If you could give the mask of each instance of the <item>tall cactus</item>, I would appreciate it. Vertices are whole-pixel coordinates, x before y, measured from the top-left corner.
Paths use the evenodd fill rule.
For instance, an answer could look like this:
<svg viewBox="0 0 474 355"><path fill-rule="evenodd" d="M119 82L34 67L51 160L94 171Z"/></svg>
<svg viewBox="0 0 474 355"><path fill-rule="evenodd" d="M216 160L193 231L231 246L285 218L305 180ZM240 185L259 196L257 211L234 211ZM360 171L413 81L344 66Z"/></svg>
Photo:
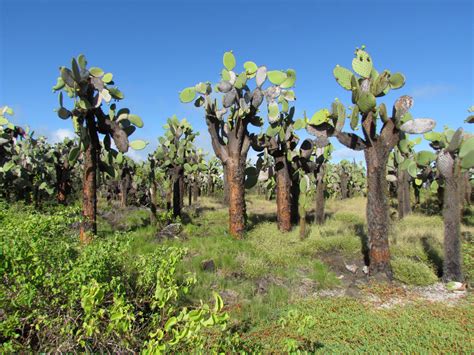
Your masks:
<svg viewBox="0 0 474 355"><path fill-rule="evenodd" d="M159 166L165 171L169 178L172 195L172 205L174 217L181 216L181 210L183 206L185 191L185 184L184 180L185 172L185 166L193 149L193 142L198 133L194 132L189 122L185 119L180 120L174 115L170 118L168 118L167 123L164 127L166 130L164 136L159 138L160 145L154 153L159 163Z"/></svg>
<svg viewBox="0 0 474 355"><path fill-rule="evenodd" d="M461 252L461 244L460 225L461 213L460 198L461 178L464 172L470 171L474 166L474 136L465 133L461 127L457 130L445 129L444 132L432 132L425 134L425 138L431 142L430 145L436 152L436 168L444 183L443 220L444 218L444 253L443 276L443 281L462 281Z"/></svg>
<svg viewBox="0 0 474 355"><path fill-rule="evenodd" d="M293 70L281 71L276 70L270 71L264 66L257 66L254 62L248 61L244 63L244 70L239 73L233 72L237 62L232 52L226 52L223 57L224 68L221 73L222 79L215 87L215 91L223 94L221 106L213 95L213 88L209 82L201 83L183 90L180 94L180 101L185 102L194 101L195 105L204 109L206 122L211 138L213 148L216 155L222 162L225 170L224 175L229 188L229 226L230 234L235 238L242 238L245 228L245 179L246 161L251 142L250 135L248 129L249 125L262 126L264 121L258 116L259 108L265 100L266 101L270 123L279 118L280 107L288 106L288 99L292 94L290 88L294 85L295 77ZM267 79L274 85L263 88ZM250 81L255 78L255 85L252 90ZM251 180L257 182L255 175Z"/></svg>
<svg viewBox="0 0 474 355"><path fill-rule="evenodd" d="M62 119L72 119L75 131L79 138L79 148L70 153L71 160L75 160L82 150L84 154L83 163L84 167L83 188L83 218L80 230L80 239L82 243L88 243L97 231L96 219L97 209L97 174L99 167L98 159L101 149L99 134L103 134L103 145L105 150L116 153L115 149L111 148L111 139L113 139L118 150L123 153L128 151L129 147L133 149L142 149L146 146L146 142L139 140L129 142L128 137L135 131L136 127L142 127L143 123L140 117L132 113L127 109L116 110L116 104L110 104L112 100L118 101L124 98L123 93L114 86L112 73L106 73L98 67L87 67L87 62L84 54L72 59L71 68L60 67L60 75L53 89L54 92L59 92L59 107L56 114ZM63 99L63 91L72 99L72 107L69 109L64 106ZM107 113L103 112L104 103L110 106Z"/></svg>
<svg viewBox="0 0 474 355"><path fill-rule="evenodd" d="M394 148L400 139L401 132L416 134L424 133L434 128L435 122L430 119L412 119L408 112L413 104L413 99L408 96L402 96L394 104L391 118L388 114L384 103L377 106L376 98L386 95L392 89L399 89L404 85L405 79L403 75L385 70L381 73L374 69L371 56L363 48L355 50L355 56L352 61L352 71L337 65L333 72L337 82L345 89L351 92L353 106L350 118L350 125L353 130L361 127L363 135L343 132L346 116L344 105L337 100L333 103L331 111L326 109L317 112L309 119L307 130L314 135L326 139L331 136L335 136L340 143L352 149L364 151L367 168L368 192L367 211L368 233L369 244L370 274L374 275L378 273L385 274L388 278L392 277L388 236L388 210L386 172L386 167L390 151ZM378 133L377 126L379 122L383 124Z"/></svg>
<svg viewBox="0 0 474 355"><path fill-rule="evenodd" d="M252 147L257 151L262 151L264 148L274 158L275 164L274 169L276 176L276 191L277 213L278 229L284 232L291 231L291 191L293 170L291 162L296 153L295 149L299 140L295 133L294 123L294 106L290 110L287 103L277 118L275 118L268 128L266 132L258 136L252 134ZM294 94L286 95L294 101Z"/></svg>

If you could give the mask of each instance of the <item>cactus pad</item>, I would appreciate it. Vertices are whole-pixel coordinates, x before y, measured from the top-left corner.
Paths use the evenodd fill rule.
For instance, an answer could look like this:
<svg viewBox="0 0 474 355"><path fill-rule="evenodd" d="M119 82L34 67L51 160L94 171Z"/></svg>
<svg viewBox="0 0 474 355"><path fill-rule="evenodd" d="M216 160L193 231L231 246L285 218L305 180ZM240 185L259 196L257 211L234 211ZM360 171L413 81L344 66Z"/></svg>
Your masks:
<svg viewBox="0 0 474 355"><path fill-rule="evenodd" d="M334 68L333 73L336 80L343 88L347 90L351 90L352 89L351 78L353 77L353 73L348 69L345 68L338 65Z"/></svg>
<svg viewBox="0 0 474 355"><path fill-rule="evenodd" d="M446 151L451 152L455 152L461 145L463 138L463 129L461 128L459 128L452 136L448 146L446 149Z"/></svg>
<svg viewBox="0 0 474 355"><path fill-rule="evenodd" d="M433 119L425 118L417 118L419 119L415 119L405 122L400 128L400 130L406 133L411 134L422 134L426 133L430 131L435 127L436 123Z"/></svg>
<svg viewBox="0 0 474 355"><path fill-rule="evenodd" d="M296 74L295 70L291 69L288 69L286 72L287 77L285 81L282 83L280 85L281 88L290 88L294 86L296 81Z"/></svg>
<svg viewBox="0 0 474 355"><path fill-rule="evenodd" d="M362 113L367 113L374 109L376 105L376 101L375 97L372 93L368 92L364 92L366 93L361 93L357 101L357 105Z"/></svg>
<svg viewBox="0 0 474 355"><path fill-rule="evenodd" d="M393 89L398 89L402 87L405 83L405 77L400 73L394 73L396 74L392 74L389 79L390 87Z"/></svg>
<svg viewBox="0 0 474 355"><path fill-rule="evenodd" d="M356 49L355 57L352 62L352 67L354 71L362 77L365 78L369 78L371 74L373 66L372 60L370 56L366 51L359 49L357 51Z"/></svg>

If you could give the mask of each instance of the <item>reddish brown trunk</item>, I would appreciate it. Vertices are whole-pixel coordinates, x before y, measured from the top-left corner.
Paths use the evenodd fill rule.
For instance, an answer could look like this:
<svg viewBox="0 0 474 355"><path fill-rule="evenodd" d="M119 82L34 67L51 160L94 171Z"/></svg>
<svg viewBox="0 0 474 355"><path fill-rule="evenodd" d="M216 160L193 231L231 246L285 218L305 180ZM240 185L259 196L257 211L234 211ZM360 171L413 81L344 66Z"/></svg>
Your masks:
<svg viewBox="0 0 474 355"><path fill-rule="evenodd" d="M378 273L383 273L391 280L392 274L390 263L390 256L388 236L388 225L389 221L388 212L389 208L387 198L387 183L385 175L388 155L384 151L383 147L375 145L364 150L367 167L367 181L368 185L367 208L368 239L369 245L369 252L370 266L369 264L370 275L374 275Z"/></svg>
<svg viewBox="0 0 474 355"><path fill-rule="evenodd" d="M284 165L280 169L276 171L276 193L277 211L278 229L283 232L287 232L291 230L291 180L288 169L286 160L286 156L281 158L277 158L276 163L280 162Z"/></svg>
<svg viewBox="0 0 474 355"><path fill-rule="evenodd" d="M229 191L229 227L231 236L237 239L241 239L243 237L245 226L245 189L244 184L245 178L244 171L245 161L243 162L238 157L232 157L227 160L226 164L227 176L227 180Z"/></svg>
<svg viewBox="0 0 474 355"><path fill-rule="evenodd" d="M399 168L397 174L397 191L398 209L398 213L399 219L403 219L406 216L411 213L410 196L410 192L409 177L407 171Z"/></svg>
<svg viewBox="0 0 474 355"><path fill-rule="evenodd" d="M444 229L444 254L443 275L443 279L445 282L452 281L463 281L462 277L461 262L461 248L460 225L461 215L459 186L460 184L459 177L455 175L455 176L449 178L445 178L444 201L443 207Z"/></svg>
<svg viewBox="0 0 474 355"><path fill-rule="evenodd" d="M93 114L90 114L87 118L87 124L90 141L84 155L83 197L83 218L80 229L80 240L82 244L86 244L90 242L92 238L97 232L96 216L97 212L97 201L96 197L97 187L97 172L99 149L98 138Z"/></svg>
<svg viewBox="0 0 474 355"><path fill-rule="evenodd" d="M315 222L318 224L323 224L325 217L325 199L324 195L325 189L325 183L324 179L325 173L325 166L322 166L317 176L316 195Z"/></svg>
<svg viewBox="0 0 474 355"><path fill-rule="evenodd" d="M223 182L223 190L224 194L223 198L223 202L225 205L229 205L229 186L227 169L226 165L224 165Z"/></svg>

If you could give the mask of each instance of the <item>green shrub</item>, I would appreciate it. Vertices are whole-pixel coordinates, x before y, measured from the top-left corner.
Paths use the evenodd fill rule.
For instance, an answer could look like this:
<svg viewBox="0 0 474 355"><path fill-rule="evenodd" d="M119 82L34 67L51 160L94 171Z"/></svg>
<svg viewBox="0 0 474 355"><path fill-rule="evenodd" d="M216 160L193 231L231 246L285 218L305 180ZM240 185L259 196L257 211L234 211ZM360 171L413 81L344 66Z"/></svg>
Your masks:
<svg viewBox="0 0 474 355"><path fill-rule="evenodd" d="M228 315L222 312L223 303L219 295L214 294L214 307L202 303L195 306L186 301L187 294L196 281L194 274L177 275L177 266L187 252L183 248L159 246L147 255L135 256L129 252L129 234L118 233L106 238L98 238L86 247L81 247L78 242L78 236L71 232L71 225L77 220L78 210L67 208L50 215L14 210L2 205L0 213L0 273L3 281L0 285L0 306L2 310L0 326L0 352L33 351L116 351L147 351L178 352L188 349L205 349L208 331L216 327L222 330L226 325ZM223 341L213 341L216 346Z"/></svg>
<svg viewBox="0 0 474 355"><path fill-rule="evenodd" d="M463 271L466 278L468 282L473 283L474 281L474 241L470 240L467 240L462 243Z"/></svg>
<svg viewBox="0 0 474 355"><path fill-rule="evenodd" d="M408 258L401 257L399 258L395 258L391 263L394 275L394 278L406 284L411 285L415 285L422 286L429 285L435 283L438 279L431 267L423 263L419 262L413 260Z"/></svg>

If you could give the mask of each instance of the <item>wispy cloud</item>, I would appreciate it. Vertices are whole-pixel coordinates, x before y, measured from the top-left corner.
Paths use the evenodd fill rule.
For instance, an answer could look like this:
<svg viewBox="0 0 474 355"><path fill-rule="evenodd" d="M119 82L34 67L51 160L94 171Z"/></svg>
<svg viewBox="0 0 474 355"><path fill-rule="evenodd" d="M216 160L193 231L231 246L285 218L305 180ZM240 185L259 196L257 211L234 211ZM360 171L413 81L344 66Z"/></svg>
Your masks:
<svg viewBox="0 0 474 355"><path fill-rule="evenodd" d="M332 160L337 162L344 159L349 160L351 161L355 159L357 161L355 162L364 161L364 155L363 151L356 151L349 148L345 148L336 149L332 154Z"/></svg>
<svg viewBox="0 0 474 355"><path fill-rule="evenodd" d="M71 139L75 137L75 135L73 131L69 129L60 128L51 133L50 140L51 143L55 143L62 142L65 138L69 138Z"/></svg>
<svg viewBox="0 0 474 355"><path fill-rule="evenodd" d="M426 84L421 86L416 87L412 90L411 94L415 99L420 98L432 98L451 92L455 89L454 86L446 84Z"/></svg>

